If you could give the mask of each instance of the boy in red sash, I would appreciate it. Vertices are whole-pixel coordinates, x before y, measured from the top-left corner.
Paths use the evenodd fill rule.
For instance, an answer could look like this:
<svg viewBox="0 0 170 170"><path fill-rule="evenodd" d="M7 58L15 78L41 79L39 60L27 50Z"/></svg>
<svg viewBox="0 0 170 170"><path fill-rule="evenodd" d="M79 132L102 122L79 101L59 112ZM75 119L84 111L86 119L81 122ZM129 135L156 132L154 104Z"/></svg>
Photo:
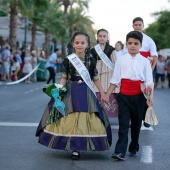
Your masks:
<svg viewBox="0 0 170 170"><path fill-rule="evenodd" d="M154 41L148 36L142 32L144 27L144 23L142 18L141 17L137 17L133 19L132 24L133 22L132 28L133 26L134 31L138 31L142 33L143 36L142 45L141 49L139 50L141 55L146 58L148 58L151 64L152 69L153 73L153 78L155 79L156 74L155 65L156 67L157 55L158 57L156 46ZM145 119L146 111L148 107L146 106L145 106L143 118L144 121ZM124 55L127 51L127 49L126 44L124 46L123 53ZM144 122L144 126L146 127L150 127L150 125Z"/></svg>
<svg viewBox="0 0 170 170"><path fill-rule="evenodd" d="M150 60L152 68L152 72L154 69L156 64L158 53L157 55L157 51L155 43L150 37L142 32L144 27L144 23L142 18L138 17L137 17L133 19L133 23L132 28L133 26L134 31L138 31L142 33L143 34L142 47L140 49L140 54L146 58L148 58ZM125 43L123 50L123 54L125 54L127 52L127 48Z"/></svg>
<svg viewBox="0 0 170 170"><path fill-rule="evenodd" d="M142 92L140 87L141 83L145 83L147 85L151 84L153 81L152 73L152 69L149 60L143 57L139 52L142 45L142 41L143 37L142 33L138 31L132 31L127 34L126 39L126 44L128 52L120 57L117 61L115 65L114 73L110 82L110 86L106 94L108 99L110 95L116 86L120 87L120 92L117 99L119 107L119 112L118 116L119 124L119 130L118 135L119 137L115 148L115 152L112 156L112 158L120 160L125 160L125 156L128 145L128 137L129 123L131 120L131 141L129 147L130 156L137 156L137 152L139 151L139 142L138 144L140 130L143 116L144 109L146 102L145 98Z"/></svg>

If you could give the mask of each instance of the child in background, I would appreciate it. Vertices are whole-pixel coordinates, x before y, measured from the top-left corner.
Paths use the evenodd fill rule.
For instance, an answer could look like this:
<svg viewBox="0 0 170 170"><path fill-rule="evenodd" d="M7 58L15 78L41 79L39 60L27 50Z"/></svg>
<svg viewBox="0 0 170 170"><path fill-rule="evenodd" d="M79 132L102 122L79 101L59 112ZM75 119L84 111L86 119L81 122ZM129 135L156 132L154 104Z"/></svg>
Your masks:
<svg viewBox="0 0 170 170"><path fill-rule="evenodd" d="M97 68L100 82L104 91L105 92L106 92L110 84L110 80L112 76L113 72L101 59L98 55L94 47L91 49L91 53L92 55L95 59L97 63ZM111 61L113 64L114 66L116 59L116 58L113 51L114 51L114 48L108 43L109 39L108 31L104 29L101 29L97 31L97 42L102 50ZM108 105L104 104L103 103L103 108L108 117L117 117L118 115L118 106L116 98L116 95L117 91L114 91L110 97L110 101ZM96 87L95 89L96 93L99 100L100 102L100 93Z"/></svg>
<svg viewBox="0 0 170 170"><path fill-rule="evenodd" d="M116 57L116 61L120 56L124 53L122 53L123 45L121 41L117 41L115 45L115 48L114 53Z"/></svg>
<svg viewBox="0 0 170 170"><path fill-rule="evenodd" d="M145 98L141 90L141 83L146 83L144 84L149 85L153 83L152 70L149 60L140 55L139 51L142 45L142 40L143 36L141 32L137 31L132 31L127 34L126 39L126 45L129 52L121 56L116 62L113 76L110 82L110 86L106 94L108 99L110 95L116 86L120 86L120 92L117 99L119 108L119 112L118 116L119 124L118 140L115 149L115 153L110 156L114 159L125 160L125 156L128 145L128 139L129 123L131 120L131 141L129 147L129 152L131 157L136 157L139 150L139 143L138 143L141 125L145 106L146 102Z"/></svg>

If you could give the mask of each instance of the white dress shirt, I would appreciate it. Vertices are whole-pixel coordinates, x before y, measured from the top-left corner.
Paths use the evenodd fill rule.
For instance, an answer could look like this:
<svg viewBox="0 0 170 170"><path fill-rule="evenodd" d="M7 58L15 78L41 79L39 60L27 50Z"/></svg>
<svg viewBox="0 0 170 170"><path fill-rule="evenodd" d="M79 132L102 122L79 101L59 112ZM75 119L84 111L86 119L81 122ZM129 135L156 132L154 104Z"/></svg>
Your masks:
<svg viewBox="0 0 170 170"><path fill-rule="evenodd" d="M142 46L140 50L140 52L150 52L151 56L158 56L156 47L155 43L150 37L143 33L142 32L143 35ZM123 50L123 54L127 53L128 51L126 45L126 44L125 42Z"/></svg>
<svg viewBox="0 0 170 170"><path fill-rule="evenodd" d="M110 81L111 84L114 84L118 87L120 87L121 79L139 80L143 81L146 85L150 85L153 81L152 70L149 60L145 58L141 55L139 53L134 57L133 57L128 53L119 57L115 65L114 72L114 73Z"/></svg>

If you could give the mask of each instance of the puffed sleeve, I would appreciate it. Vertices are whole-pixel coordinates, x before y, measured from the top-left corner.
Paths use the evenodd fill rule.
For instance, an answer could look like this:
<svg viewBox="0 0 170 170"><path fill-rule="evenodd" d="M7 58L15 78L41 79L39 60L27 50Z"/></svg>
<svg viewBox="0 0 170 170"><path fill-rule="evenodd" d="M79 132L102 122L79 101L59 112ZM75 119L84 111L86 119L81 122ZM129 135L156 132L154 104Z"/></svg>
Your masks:
<svg viewBox="0 0 170 170"><path fill-rule="evenodd" d="M61 77L65 79L69 78L67 77L69 69L69 61L66 57L63 62L63 64L64 68L63 73Z"/></svg>
<svg viewBox="0 0 170 170"><path fill-rule="evenodd" d="M95 81L99 79L98 74L98 70L96 68L96 61L92 56L90 59L91 63L90 70L89 70L92 80Z"/></svg>
<svg viewBox="0 0 170 170"><path fill-rule="evenodd" d="M116 59L116 57L114 51L113 51L110 56L110 58L111 62L115 65L117 57Z"/></svg>

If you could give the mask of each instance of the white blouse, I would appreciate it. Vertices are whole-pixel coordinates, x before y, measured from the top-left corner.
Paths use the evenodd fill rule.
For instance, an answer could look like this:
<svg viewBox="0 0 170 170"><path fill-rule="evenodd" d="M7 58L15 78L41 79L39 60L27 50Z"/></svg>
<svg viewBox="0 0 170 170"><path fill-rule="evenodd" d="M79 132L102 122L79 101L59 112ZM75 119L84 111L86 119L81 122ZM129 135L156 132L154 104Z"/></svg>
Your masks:
<svg viewBox="0 0 170 170"><path fill-rule="evenodd" d="M127 54L120 56L117 61L115 65L114 72L114 73L110 81L111 84L115 84L118 87L120 87L121 79L139 80L143 81L147 86L153 82L152 69L149 60L145 58L141 55L139 53L134 57L132 57L128 52Z"/></svg>
<svg viewBox="0 0 170 170"><path fill-rule="evenodd" d="M122 54L122 50L118 51L114 50L115 56L116 54L117 60Z"/></svg>

